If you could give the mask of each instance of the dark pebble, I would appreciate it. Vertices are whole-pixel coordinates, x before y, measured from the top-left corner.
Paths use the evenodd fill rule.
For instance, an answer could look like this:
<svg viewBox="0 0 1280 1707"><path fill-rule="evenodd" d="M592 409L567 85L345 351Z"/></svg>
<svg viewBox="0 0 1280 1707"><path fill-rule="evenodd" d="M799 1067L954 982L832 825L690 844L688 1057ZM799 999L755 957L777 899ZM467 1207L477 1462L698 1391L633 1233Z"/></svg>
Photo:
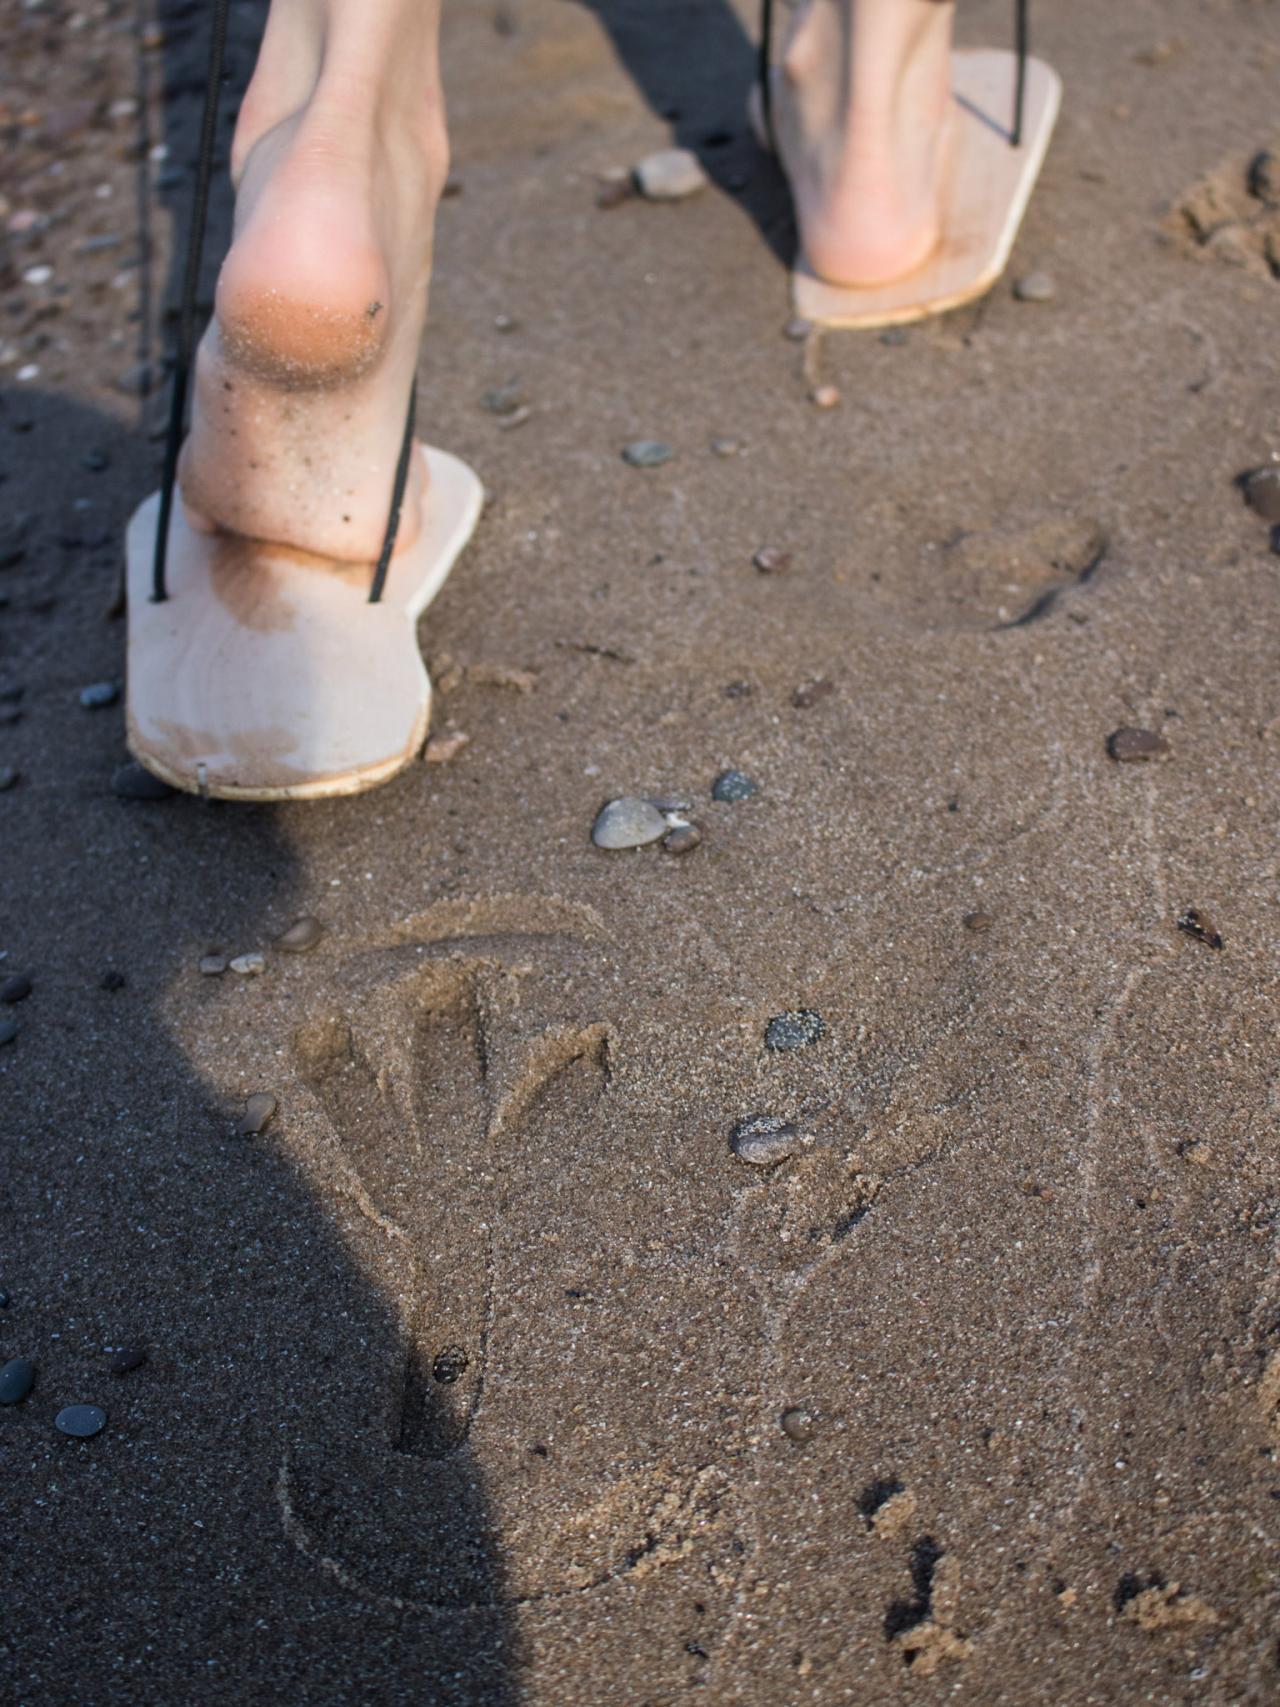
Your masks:
<svg viewBox="0 0 1280 1707"><path fill-rule="evenodd" d="M757 1166L772 1166L786 1159L807 1144L808 1140L798 1127L781 1116L755 1115L741 1121L733 1129L729 1142L732 1153L744 1162Z"/></svg>
<svg viewBox="0 0 1280 1707"><path fill-rule="evenodd" d="M800 317L792 317L784 327L784 336L790 340L799 342L805 340L814 329L813 323Z"/></svg>
<svg viewBox="0 0 1280 1707"><path fill-rule="evenodd" d="M686 824L674 828L665 838L663 844L665 851L673 855L682 855L691 852L700 845L702 838L701 832L695 824Z"/></svg>
<svg viewBox="0 0 1280 1707"><path fill-rule="evenodd" d="M36 1372L34 1363L29 1358L17 1357L6 1362L0 1370L0 1404L16 1404L26 1398L34 1384Z"/></svg>
<svg viewBox="0 0 1280 1707"><path fill-rule="evenodd" d="M270 1093L260 1092L251 1095L246 1099L243 1114L238 1129L242 1135L256 1136L263 1132L275 1114L278 1106L276 1097Z"/></svg>
<svg viewBox="0 0 1280 1707"><path fill-rule="evenodd" d="M1110 734L1107 743L1107 751L1112 759L1121 763L1141 762L1164 759L1169 756L1171 749L1166 739L1157 732L1135 727L1123 727Z"/></svg>
<svg viewBox="0 0 1280 1707"><path fill-rule="evenodd" d="M33 987L29 978L24 975L13 975L0 982L0 1003L15 1004L25 1000L32 992Z"/></svg>
<svg viewBox="0 0 1280 1707"><path fill-rule="evenodd" d="M437 1382L444 1384L455 1384L466 1371L470 1360L464 1349L456 1345L448 1345L441 1350L433 1361L432 1371L433 1377Z"/></svg>
<svg viewBox="0 0 1280 1707"><path fill-rule="evenodd" d="M0 792L5 792L13 788L20 779L20 774L14 767L0 767Z"/></svg>
<svg viewBox="0 0 1280 1707"><path fill-rule="evenodd" d="M1280 523L1280 464L1257 469L1247 477L1244 484L1245 495L1249 504L1262 519L1270 523Z"/></svg>
<svg viewBox="0 0 1280 1707"><path fill-rule="evenodd" d="M628 444L621 453L623 461L634 467L649 468L659 466L672 459L675 453L671 446L662 441L640 440Z"/></svg>
<svg viewBox="0 0 1280 1707"><path fill-rule="evenodd" d="M317 945L323 934L323 927L314 917L304 916L295 921L277 940L277 946L286 952L297 953L308 952Z"/></svg>
<svg viewBox="0 0 1280 1707"><path fill-rule="evenodd" d="M118 766L113 773L111 783L113 793L123 799L139 801L156 801L170 797L176 792L170 785L135 761L128 761Z"/></svg>
<svg viewBox="0 0 1280 1707"><path fill-rule="evenodd" d="M0 725L12 725L18 723L22 718L23 713L20 705L12 703L0 704Z"/></svg>
<svg viewBox="0 0 1280 1707"><path fill-rule="evenodd" d="M825 700L834 692L834 683L825 678L819 678L797 688L792 695L792 706L798 709L809 709Z"/></svg>
<svg viewBox="0 0 1280 1707"><path fill-rule="evenodd" d="M721 773L715 780L712 787L712 798L717 801L726 802L739 802L747 800L758 793L758 785L738 769L730 769Z"/></svg>
<svg viewBox="0 0 1280 1707"><path fill-rule="evenodd" d="M1221 950L1224 946L1223 938L1207 914L1199 909L1191 908L1178 918L1178 928L1212 949Z"/></svg>
<svg viewBox="0 0 1280 1707"><path fill-rule="evenodd" d="M1254 156L1248 168L1247 181L1250 194L1271 207L1280 207L1280 156L1268 149L1263 149Z"/></svg>
<svg viewBox="0 0 1280 1707"><path fill-rule="evenodd" d="M789 1407L782 1414L780 1420L782 1430L792 1441L798 1444L808 1443L813 1437L815 1432L815 1421L811 1413L802 1407Z"/></svg>
<svg viewBox="0 0 1280 1707"><path fill-rule="evenodd" d="M820 1015L814 1010L794 1010L775 1016L767 1025L765 1036L765 1047L771 1050L782 1052L810 1046L818 1042L825 1032L825 1025Z"/></svg>
<svg viewBox="0 0 1280 1707"><path fill-rule="evenodd" d="M25 692L24 686L17 684L9 684L0 689L0 703L9 704L16 704L23 699Z"/></svg>
<svg viewBox="0 0 1280 1707"><path fill-rule="evenodd" d="M0 1047L12 1043L17 1039L19 1029L16 1020L9 1016L0 1017Z"/></svg>
<svg viewBox="0 0 1280 1707"><path fill-rule="evenodd" d="M109 1372L114 1376L122 1376L135 1370L144 1365L148 1359L147 1349L140 1347L127 1347L117 1351L112 1358L109 1367Z"/></svg>
<svg viewBox="0 0 1280 1707"><path fill-rule="evenodd" d="M963 922L966 928L972 931L981 933L989 930L994 922L991 915L981 910L969 912L965 915Z"/></svg>
<svg viewBox="0 0 1280 1707"><path fill-rule="evenodd" d="M6 1308L10 1302L10 1295L2 1289L0 1289L0 1308Z"/></svg>
<svg viewBox="0 0 1280 1707"><path fill-rule="evenodd" d="M24 514L14 516L0 524L0 570L13 568L22 561L25 556L30 532L30 518Z"/></svg>
<svg viewBox="0 0 1280 1707"><path fill-rule="evenodd" d="M114 969L107 969L102 974L99 981L99 986L103 991L114 992L126 987L127 980L124 974Z"/></svg>
<svg viewBox="0 0 1280 1707"><path fill-rule="evenodd" d="M106 1412L98 1406L85 1404L64 1407L55 1417L55 1426L63 1433L74 1438L85 1439L94 1437L104 1429L108 1420Z"/></svg>
<svg viewBox="0 0 1280 1707"><path fill-rule="evenodd" d="M79 702L84 709L101 709L115 704L119 697L119 685L113 682L104 681L89 685L80 691Z"/></svg>
<svg viewBox="0 0 1280 1707"><path fill-rule="evenodd" d="M110 467L110 459L106 452L99 448L94 447L87 451L82 460L82 467L91 472L99 472L104 471Z"/></svg>

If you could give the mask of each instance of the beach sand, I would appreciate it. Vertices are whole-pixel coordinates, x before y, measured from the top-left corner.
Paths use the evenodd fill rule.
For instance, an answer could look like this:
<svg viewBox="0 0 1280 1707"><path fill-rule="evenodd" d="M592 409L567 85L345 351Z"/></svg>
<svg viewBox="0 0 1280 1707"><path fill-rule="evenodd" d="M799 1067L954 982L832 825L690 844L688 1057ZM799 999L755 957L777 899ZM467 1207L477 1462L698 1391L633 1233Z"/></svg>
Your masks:
<svg viewBox="0 0 1280 1707"><path fill-rule="evenodd" d="M162 5L167 36L140 48L131 7L0 4L6 51L0 505L29 519L0 576L0 686L24 690L1 734L5 974L32 978L0 1060L4 1166L0 1352L36 1361L32 1395L1 1413L4 1670L20 1703L450 1703L469 1707L1274 1702L1280 1682L1280 1164L1277 1117L1280 556L1236 481L1279 449L1275 280L1257 198L1206 231L1177 210L1215 172L1227 201L1276 130L1277 7L1237 0L1045 7L1035 43L1065 80L1062 120L1006 278L983 304L895 337L788 338L786 193L746 133L751 18L718 0L513 0L449 9L445 49L458 193L444 203L420 413L425 437L469 459L491 494L478 534L422 629L442 732L469 742L367 797L270 809L117 798L123 711L80 706L84 685L123 678L122 624L110 617L126 516L156 482L164 398L129 372L173 297L170 222L184 210L204 55L197 6ZM599 851L589 833L601 802L624 793L685 802L704 839L692 854ZM713 184L673 206L609 193L609 177L671 141L700 150ZM796 1150L772 1168L740 1161L729 1136L756 1114L795 1125ZM1165 758L1116 763L1107 738L1125 726L1161 734ZM80 1443L52 1424L66 1403L101 1404L108 1427ZM965 40L1003 43L1007 6L961 7ZM507 431L481 398L518 376L530 417ZM816 1042L766 1049L771 1018L819 1014ZM231 77L244 82L262 7L236 9ZM199 973L211 951L265 954L260 976ZM301 914L325 926L310 954L285 954L273 939ZM640 438L673 447L662 467L631 468L619 453ZM236 1130L251 1092L279 1102L261 1135ZM162 181L143 243L136 184L148 169ZM758 785L749 800L712 801L725 768ZM1017 301L1012 283L1048 271L1052 301ZM147 1349L141 1368L109 1373L119 1346Z"/></svg>

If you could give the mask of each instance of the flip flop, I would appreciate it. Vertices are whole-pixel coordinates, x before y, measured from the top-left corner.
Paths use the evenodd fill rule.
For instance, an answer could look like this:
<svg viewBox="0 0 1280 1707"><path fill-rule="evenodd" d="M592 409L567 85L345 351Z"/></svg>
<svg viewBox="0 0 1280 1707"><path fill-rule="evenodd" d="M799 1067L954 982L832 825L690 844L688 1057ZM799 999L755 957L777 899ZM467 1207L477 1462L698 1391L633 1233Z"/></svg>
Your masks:
<svg viewBox="0 0 1280 1707"><path fill-rule="evenodd" d="M414 759L427 735L432 689L417 643L415 622L440 588L475 527L485 496L479 478L451 454L414 444L416 384L411 391L382 550L376 565L334 563L285 546L192 529L174 496L195 338L195 304L202 251L229 0L214 0L208 79L162 486L135 511L127 533L127 742L142 766L178 789L214 798L241 800L305 799L354 793L386 781ZM418 537L403 553L394 552L408 477L414 455L422 457L427 477Z"/></svg>
<svg viewBox="0 0 1280 1707"><path fill-rule="evenodd" d="M820 278L801 254L791 275L792 303L797 315L820 326L863 329L906 323L956 308L987 293L1003 272L1046 153L1061 101L1061 81L1051 67L1028 53L1027 0L1016 0L1017 51L958 50L952 54L952 103L941 239L929 258L900 279L867 287L840 285ZM765 0L759 82L753 91L750 112L759 143L776 154L786 172L785 144L774 121L774 95L780 73L771 60L772 3Z"/></svg>

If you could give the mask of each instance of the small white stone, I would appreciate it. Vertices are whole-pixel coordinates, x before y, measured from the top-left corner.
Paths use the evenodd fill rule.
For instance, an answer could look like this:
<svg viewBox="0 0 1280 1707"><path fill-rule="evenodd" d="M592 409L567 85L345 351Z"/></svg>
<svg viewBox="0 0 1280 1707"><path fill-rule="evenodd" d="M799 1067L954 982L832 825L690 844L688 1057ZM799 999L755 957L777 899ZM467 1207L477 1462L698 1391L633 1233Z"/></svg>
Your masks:
<svg viewBox="0 0 1280 1707"><path fill-rule="evenodd" d="M41 370L37 364L27 364L17 370L16 379L20 382L31 382L38 378Z"/></svg>
<svg viewBox="0 0 1280 1707"><path fill-rule="evenodd" d="M709 180L697 158L692 152L682 149L659 150L643 159L635 166L633 175L638 189L648 199L658 201L680 200L693 195L707 186Z"/></svg>
<svg viewBox="0 0 1280 1707"><path fill-rule="evenodd" d="M597 847L612 850L636 848L653 842L665 835L669 827L666 817L651 801L636 797L622 797L608 802L599 812L592 831L592 839Z"/></svg>
<svg viewBox="0 0 1280 1707"><path fill-rule="evenodd" d="M260 974L265 971L266 965L265 956L259 952L250 952L232 958L229 963L230 970L240 975L247 976L252 976Z"/></svg>
<svg viewBox="0 0 1280 1707"><path fill-rule="evenodd" d="M42 285L50 281L53 275L53 268L48 265L35 265L25 270L23 274L24 282L31 285Z"/></svg>

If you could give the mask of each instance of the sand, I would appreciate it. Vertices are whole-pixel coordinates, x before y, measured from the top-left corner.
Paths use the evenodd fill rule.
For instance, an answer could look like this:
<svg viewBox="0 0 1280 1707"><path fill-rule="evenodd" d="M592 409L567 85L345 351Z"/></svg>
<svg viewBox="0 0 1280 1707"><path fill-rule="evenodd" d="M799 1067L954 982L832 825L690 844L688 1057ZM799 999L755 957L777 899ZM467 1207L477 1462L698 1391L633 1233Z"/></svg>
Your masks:
<svg viewBox="0 0 1280 1707"><path fill-rule="evenodd" d="M15 1701L665 1707L671 1703L1263 1703L1276 1699L1280 1450L1277 1098L1280 562L1235 481L1280 448L1274 330L1280 282L1193 231L1178 205L1273 138L1280 47L1274 3L1043 7L1037 45L1065 77L1064 115L1007 278L983 305L908 334L787 340L786 196L745 133L749 39L722 0L451 7L445 43L459 193L443 205L421 415L428 436L474 463L493 496L475 541L423 628L453 753L364 798L274 809L117 799L122 710L80 708L82 686L122 675L122 624L109 618L125 518L155 482L163 396L125 397L116 382L159 337L199 93L198 6L164 4L165 43L140 49L130 7L2 3L5 211L49 220L3 240L0 506L31 514L26 556L0 574L0 685L24 687L20 720L3 728L4 970L34 980L0 1060L4 1168L0 1351L37 1360L36 1391L1 1417L4 1666ZM588 835L601 801L624 792L688 801L705 838L692 854L599 852ZM713 187L676 206L598 195L603 176L672 141L701 148ZM792 1120L809 1141L771 1170L730 1152L733 1126L756 1113ZM136 199L140 119L170 152L145 247ZM791 1053L764 1049L768 1020L791 1009L821 1014L822 1037ZM1116 764L1105 743L1123 725L1162 733L1164 761ZM481 398L518 375L530 418L505 432ZM61 1438L52 1416L83 1401L110 1413L96 1440ZM208 950L266 954L261 976L200 975ZM1003 42L1006 6L972 0L964 39ZM310 954L284 954L273 939L303 913L326 927ZM233 78L247 74L261 6L236 9ZM712 802L712 779L735 766L759 784L749 801ZM620 449L645 437L674 446L663 467L630 468ZM279 1102L260 1136L236 1131L252 1092ZM1052 302L1015 301L1013 279L1050 272ZM113 1378L109 1348L141 1342L150 1361ZM1222 934L1219 950L1177 925L1192 908Z"/></svg>

